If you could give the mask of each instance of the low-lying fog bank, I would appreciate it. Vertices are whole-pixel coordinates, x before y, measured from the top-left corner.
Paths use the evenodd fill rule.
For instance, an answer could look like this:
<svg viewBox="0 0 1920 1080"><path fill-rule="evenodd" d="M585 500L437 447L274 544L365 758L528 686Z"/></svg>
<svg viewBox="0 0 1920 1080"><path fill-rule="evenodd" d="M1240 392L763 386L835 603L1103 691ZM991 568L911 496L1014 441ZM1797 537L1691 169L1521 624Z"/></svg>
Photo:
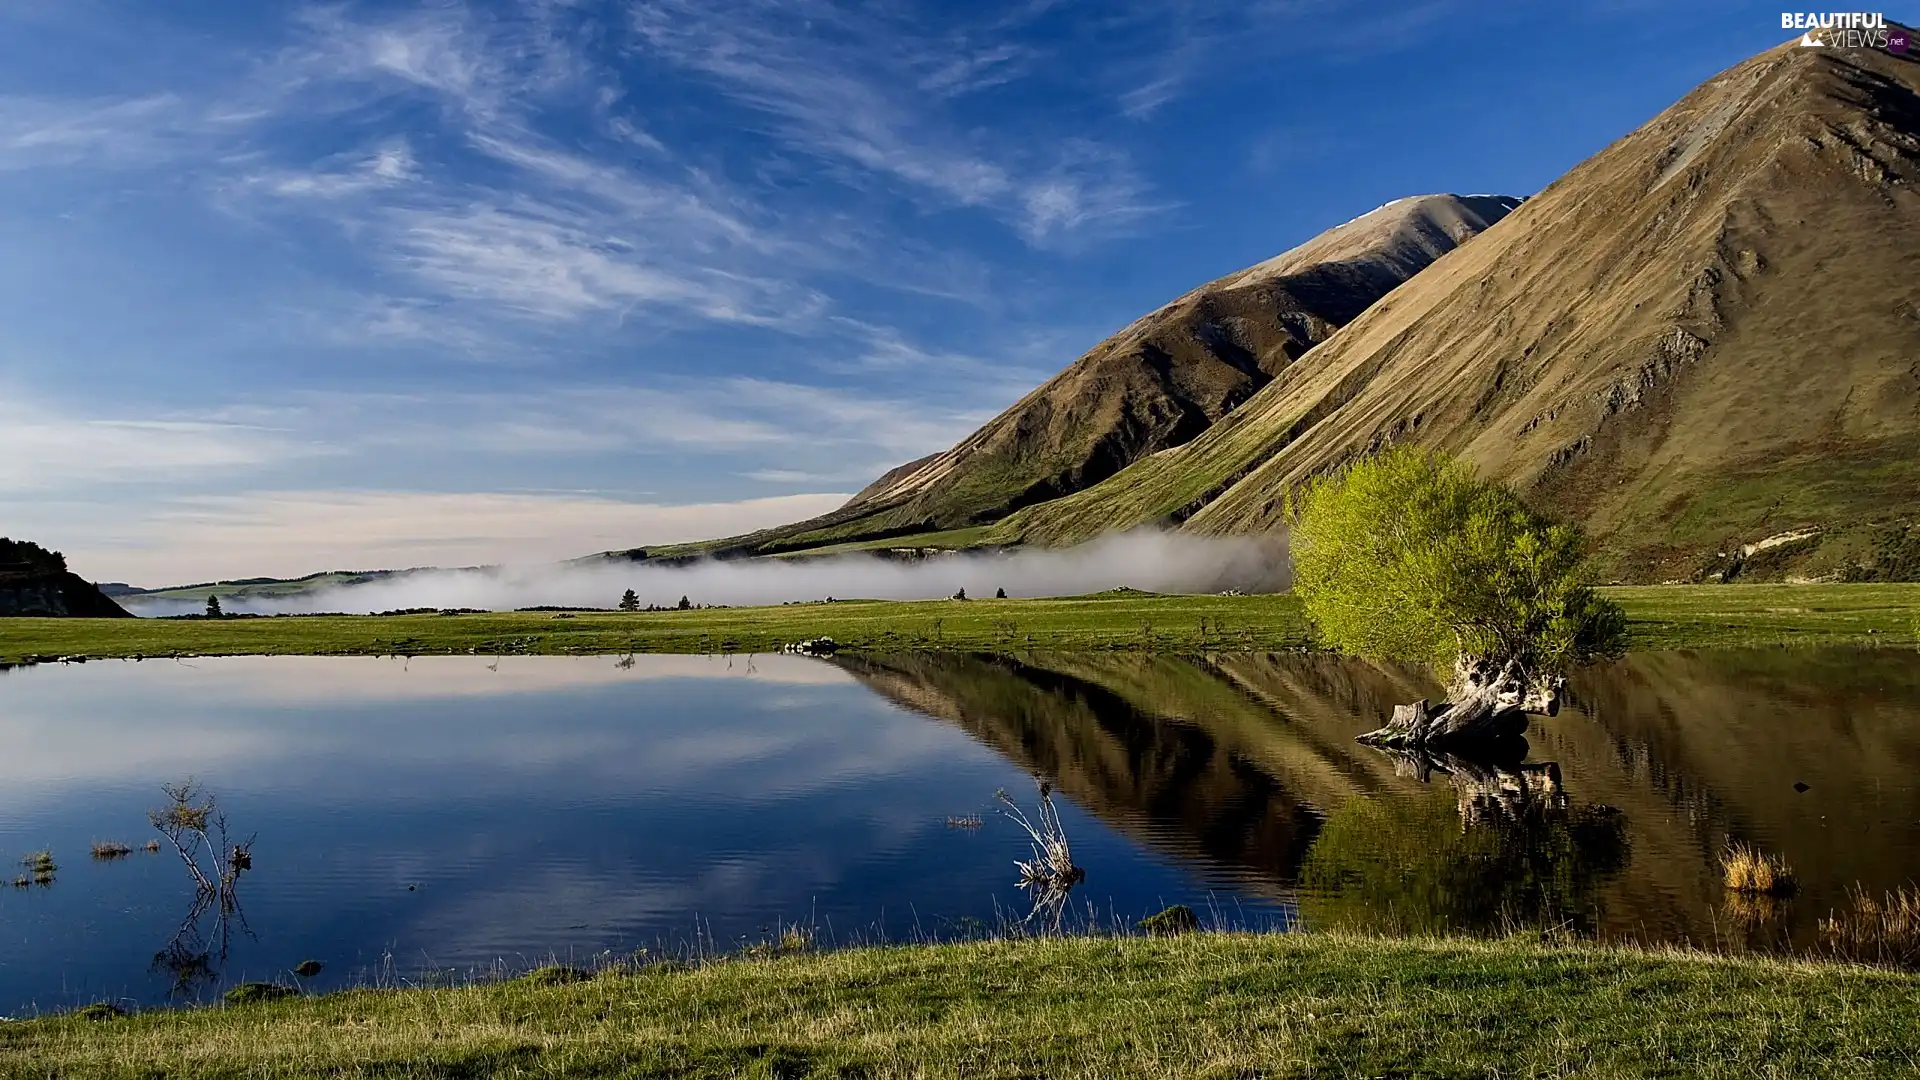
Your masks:
<svg viewBox="0 0 1920 1080"><path fill-rule="evenodd" d="M1206 538L1154 532L1136 532L1106 538L1072 549L932 554L920 559L859 553L815 558L708 561L676 566L618 561L527 567L419 571L359 585L331 587L288 597L239 597L214 586L226 612L262 614L381 611L416 608L510 610L541 605L613 608L626 589L634 589L642 606L674 606L684 595L695 605L753 606L835 598L932 599L950 596L964 588L970 597L989 598L1002 588L1012 597L1069 596L1123 587L1162 592L1276 591L1287 586L1288 558L1281 537ZM190 614L204 610L204 597L179 600L133 596L121 601L130 611L143 616Z"/></svg>

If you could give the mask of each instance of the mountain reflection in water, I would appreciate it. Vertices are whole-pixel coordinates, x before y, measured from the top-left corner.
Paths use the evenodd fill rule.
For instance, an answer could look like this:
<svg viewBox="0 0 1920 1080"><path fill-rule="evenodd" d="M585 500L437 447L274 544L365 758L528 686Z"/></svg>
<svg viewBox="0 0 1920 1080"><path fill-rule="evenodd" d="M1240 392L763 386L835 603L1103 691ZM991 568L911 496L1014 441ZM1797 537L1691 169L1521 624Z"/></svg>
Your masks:
<svg viewBox="0 0 1920 1080"><path fill-rule="evenodd" d="M732 949L799 921L824 944L978 932L1018 921L1030 905L1013 863L1032 858L1030 838L995 811L999 788L1031 807L1030 775L1051 778L1074 872L1068 924L1127 924L1177 902L1225 925L1497 934L1523 928L1568 935L1739 948L1807 949L1856 886L1877 895L1906 884L1920 862L1920 662L1911 651L1771 650L1643 655L1574 674L1561 715L1539 721L1505 760L1406 759L1355 744L1398 704L1440 692L1426 672L1313 654L1156 657L1131 654L798 657L240 658L38 666L0 673L0 859L54 851L58 878L0 893L0 1012L21 1013L103 999L143 1002L214 995L231 982L280 979L312 959L318 991L397 974L466 973L662 948ZM246 875L244 911L208 903L175 854L143 851L162 783L196 776L261 843ZM1783 900L1740 900L1723 890L1718 855L1730 839L1788 860L1800 889ZM78 855L105 839L134 849L101 861Z"/></svg>
<svg viewBox="0 0 1920 1080"><path fill-rule="evenodd" d="M1322 655L1218 656L1201 659L1107 655L972 657L929 655L843 658L840 665L876 691L904 706L956 725L1021 766L1057 778L1061 792L1119 831L1198 866L1213 879L1272 898L1296 901L1305 925L1403 932L1504 933L1524 926L1613 939L1803 949L1818 943L1817 920L1846 905L1850 888L1884 891L1908 884L1920 857L1920 661L1909 651L1824 649L1645 654L1579 672L1570 680L1568 709L1530 730L1522 761L1418 764L1353 744L1399 703L1439 693L1423 671ZM1730 838L1785 856L1801 877L1795 897L1762 904L1726 895L1717 858Z"/></svg>

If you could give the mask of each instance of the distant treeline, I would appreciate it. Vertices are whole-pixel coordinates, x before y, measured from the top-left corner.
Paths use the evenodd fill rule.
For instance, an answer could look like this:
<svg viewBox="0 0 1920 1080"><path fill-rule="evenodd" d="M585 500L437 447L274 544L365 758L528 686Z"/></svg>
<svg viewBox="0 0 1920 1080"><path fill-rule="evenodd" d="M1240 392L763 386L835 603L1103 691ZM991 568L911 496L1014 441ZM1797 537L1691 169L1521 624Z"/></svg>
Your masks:
<svg viewBox="0 0 1920 1080"><path fill-rule="evenodd" d="M63 554L32 542L0 537L0 571L26 571L36 573L59 573L68 568Z"/></svg>
<svg viewBox="0 0 1920 1080"><path fill-rule="evenodd" d="M219 614L195 613L158 617L163 619L192 621L199 620L216 621L271 618L277 619L339 617L359 614L340 611L262 614L258 613L225 613ZM489 609L419 607L364 613L368 616L440 615L490 614Z"/></svg>

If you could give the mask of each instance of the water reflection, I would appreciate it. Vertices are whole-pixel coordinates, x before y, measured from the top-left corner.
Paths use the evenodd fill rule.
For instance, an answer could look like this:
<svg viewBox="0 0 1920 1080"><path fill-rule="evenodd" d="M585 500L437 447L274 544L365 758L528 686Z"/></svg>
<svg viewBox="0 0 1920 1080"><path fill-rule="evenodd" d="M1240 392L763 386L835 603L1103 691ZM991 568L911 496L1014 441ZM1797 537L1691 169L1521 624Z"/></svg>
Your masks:
<svg viewBox="0 0 1920 1080"><path fill-rule="evenodd" d="M1536 724L1508 761L1413 760L1353 746L1352 737L1377 726L1394 704L1435 691L1424 671L1313 655L1226 655L1194 659L1087 656L846 658L841 665L888 698L959 726L1019 764L1060 777L1063 792L1119 829L1245 890L1296 901L1307 923L1365 924L1371 928L1500 932L1518 925L1556 927L1607 938L1770 949L1819 947L1819 920L1853 905L1851 890L1895 891L1920 863L1920 666L1909 651L1833 649L1646 654L1575 673L1562 716ZM1785 855L1801 874L1801 892L1790 901L1747 902L1723 890L1718 856L1731 838Z"/></svg>
<svg viewBox="0 0 1920 1080"><path fill-rule="evenodd" d="M803 922L823 944L997 927L1029 908L1011 872L1029 840L992 810L995 790L1024 788L1030 773L954 729L888 704L831 664L795 657L715 659L641 656L627 669L610 657L504 659L497 682L486 657L396 662L266 658L40 668L8 676L0 740L0 851L81 851L100 835L135 835L162 779L195 771L260 841L263 856L244 877L246 924L258 937L229 932L225 961L211 909L152 972L148 961L182 924L182 865L173 853L107 863L63 861L60 886L0 898L0 1013L98 1000L164 1000L172 961L194 984L202 955L221 981L272 980L307 958L323 963L317 990L375 978L583 961L606 950L732 948L776 926ZM1058 805L1076 863L1092 867L1101 919L1134 919L1175 901L1206 908L1207 888L1187 866L1138 846L1063 798ZM331 704L315 688L328 678L353 687ZM1262 924L1274 912L1249 899L1245 919ZM981 820L981 828L948 828L948 820Z"/></svg>
<svg viewBox="0 0 1920 1080"><path fill-rule="evenodd" d="M1571 806L1563 795L1544 796L1535 784L1550 772L1522 765L1518 771L1484 769L1494 775L1492 787L1450 804L1443 797L1354 800L1334 810L1302 867L1303 909L1310 925L1396 934L1503 933L1526 929L1592 935L1601 927L1604 907L1599 886L1628 862L1629 844L1624 814L1607 805Z"/></svg>
<svg viewBox="0 0 1920 1080"><path fill-rule="evenodd" d="M993 793L1049 776L1074 870L1073 904L1125 922L1180 902L1227 923L1494 934L1522 926L1604 938L1773 949L1819 948L1821 920L1851 911L1855 952L1886 946L1853 926L1893 924L1892 900L1868 912L1855 900L1894 893L1920 865L1920 662L1902 651L1776 651L1645 655L1574 674L1561 716L1537 723L1505 759L1403 758L1355 745L1398 704L1437 692L1424 671L1302 655L755 658L665 657L333 659L250 658L27 669L6 676L0 730L0 853L61 855L58 888L0 889L0 1011L208 990L222 980L272 978L307 958L325 963L318 989L361 980L392 957L397 970L474 970L689 940L724 948L798 920L828 943L1016 922L1030 905L1009 871L1033 839L994 811ZM247 907L186 899L173 855L91 861L70 854L141 828L159 781L197 771L272 854L246 875ZM1723 890L1718 855L1732 839L1784 856L1798 871L1801 889L1790 900L1743 900ZM1897 918L1920 927L1920 900Z"/></svg>

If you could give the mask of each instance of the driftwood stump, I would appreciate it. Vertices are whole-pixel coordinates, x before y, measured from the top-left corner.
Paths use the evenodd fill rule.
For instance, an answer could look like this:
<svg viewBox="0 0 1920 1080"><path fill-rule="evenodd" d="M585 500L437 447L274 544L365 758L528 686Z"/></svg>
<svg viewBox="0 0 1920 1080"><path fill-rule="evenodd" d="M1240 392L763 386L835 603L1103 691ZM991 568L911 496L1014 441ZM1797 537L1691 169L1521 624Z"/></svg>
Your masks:
<svg viewBox="0 0 1920 1080"><path fill-rule="evenodd" d="M1396 707L1388 725L1359 737L1358 741L1372 746L1405 750L1459 748L1490 744L1522 735L1527 730L1529 713L1557 715L1563 677L1530 671L1513 659L1500 664L1486 658L1461 656L1448 687L1448 700L1435 707L1425 700Z"/></svg>

